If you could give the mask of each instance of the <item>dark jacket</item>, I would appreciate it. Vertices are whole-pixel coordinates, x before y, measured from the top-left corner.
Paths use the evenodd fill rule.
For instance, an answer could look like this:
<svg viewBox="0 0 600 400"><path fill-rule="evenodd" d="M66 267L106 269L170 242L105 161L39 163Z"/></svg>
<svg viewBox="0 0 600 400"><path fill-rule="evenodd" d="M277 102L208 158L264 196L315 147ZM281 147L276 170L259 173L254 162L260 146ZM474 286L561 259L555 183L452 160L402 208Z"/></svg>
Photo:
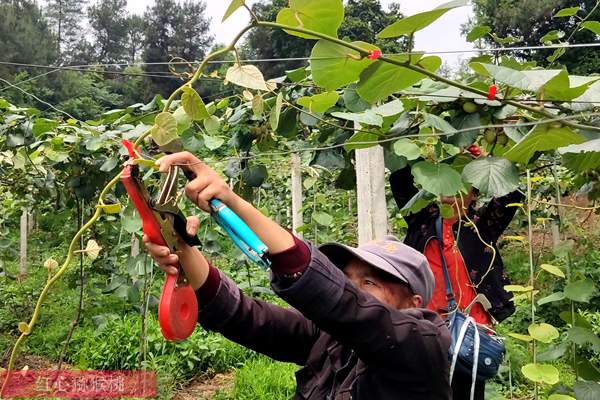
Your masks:
<svg viewBox="0 0 600 400"><path fill-rule="evenodd" d="M467 226L466 221L456 222L453 227L455 237L469 273L470 278L478 293L484 294L492 305L488 311L496 321L500 322L512 314L516 308L511 300L512 295L504 290L504 285L509 285L510 281L504 271L504 265L497 246L497 241L514 217L517 207L507 207L508 204L522 201L524 197L520 192L513 192L502 197L493 199L484 206L476 210L471 208L468 212L469 217L475 224L484 241L492 245L497 251L492 263L493 251L481 242L474 229ZM439 215L438 205L432 204L415 213L405 216L408 227L405 243L423 253L429 240L436 237L435 222ZM418 192L409 168L404 168L391 174L390 179L391 189L397 204L400 209Z"/></svg>
<svg viewBox="0 0 600 400"><path fill-rule="evenodd" d="M273 274L271 282L274 291L296 309L284 308L245 296L234 282L221 273L219 287L214 298L199 310L199 322L204 328L220 332L229 339L277 360L295 363L304 367L296 373L297 387L295 399L385 399L424 400L451 399L451 391L448 378L448 348L450 344L450 335L443 321L434 313L425 309L393 309L355 287L336 266L316 248L307 243L311 252L311 262L298 280L285 279Z"/></svg>

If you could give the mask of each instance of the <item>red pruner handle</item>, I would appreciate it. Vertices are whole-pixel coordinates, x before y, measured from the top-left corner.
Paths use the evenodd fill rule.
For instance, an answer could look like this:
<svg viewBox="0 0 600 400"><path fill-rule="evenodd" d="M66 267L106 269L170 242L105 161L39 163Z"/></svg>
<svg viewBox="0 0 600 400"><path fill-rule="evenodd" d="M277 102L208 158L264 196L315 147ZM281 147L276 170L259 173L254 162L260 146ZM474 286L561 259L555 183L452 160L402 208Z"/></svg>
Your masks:
<svg viewBox="0 0 600 400"><path fill-rule="evenodd" d="M183 284L178 284L178 275L166 274L158 310L160 327L164 337L168 340L180 341L185 339L191 335L196 327L198 310L197 300L193 289L189 283ZM122 182L142 219L143 231L149 238L151 242L161 245L166 246L166 242L162 236L160 226L154 215L138 182L132 174L134 165L128 164L124 167L121 177ZM180 266L176 265L178 270L180 272Z"/></svg>

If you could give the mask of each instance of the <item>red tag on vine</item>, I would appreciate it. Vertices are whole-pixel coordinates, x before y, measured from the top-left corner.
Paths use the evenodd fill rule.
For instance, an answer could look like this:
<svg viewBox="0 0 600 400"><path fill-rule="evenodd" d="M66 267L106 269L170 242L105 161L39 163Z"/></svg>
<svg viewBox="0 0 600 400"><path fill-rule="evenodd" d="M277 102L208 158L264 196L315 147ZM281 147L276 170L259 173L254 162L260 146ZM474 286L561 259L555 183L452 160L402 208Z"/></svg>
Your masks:
<svg viewBox="0 0 600 400"><path fill-rule="evenodd" d="M488 100L495 100L497 92L497 87L496 85L492 85L489 87L488 96Z"/></svg>
<svg viewBox="0 0 600 400"><path fill-rule="evenodd" d="M377 60L380 56L381 58L382 54L381 50L377 50L379 49L375 50L370 50L369 54L367 58L370 60Z"/></svg>

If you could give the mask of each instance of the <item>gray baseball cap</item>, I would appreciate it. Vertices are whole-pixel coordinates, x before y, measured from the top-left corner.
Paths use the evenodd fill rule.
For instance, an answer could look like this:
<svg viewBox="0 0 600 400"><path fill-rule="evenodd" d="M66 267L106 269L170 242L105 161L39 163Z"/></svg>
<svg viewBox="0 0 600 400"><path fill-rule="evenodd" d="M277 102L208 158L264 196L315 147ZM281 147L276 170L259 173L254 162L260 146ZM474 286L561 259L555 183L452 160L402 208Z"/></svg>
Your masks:
<svg viewBox="0 0 600 400"><path fill-rule="evenodd" d="M319 246L319 250L325 254L336 266L343 269L353 256L358 258L378 269L383 271L408 284L414 293L420 295L423 300L423 306L427 305L432 296L434 287L434 277L425 256L419 252L403 243L393 236L387 236L382 239L369 242L356 248L338 243L327 243Z"/></svg>

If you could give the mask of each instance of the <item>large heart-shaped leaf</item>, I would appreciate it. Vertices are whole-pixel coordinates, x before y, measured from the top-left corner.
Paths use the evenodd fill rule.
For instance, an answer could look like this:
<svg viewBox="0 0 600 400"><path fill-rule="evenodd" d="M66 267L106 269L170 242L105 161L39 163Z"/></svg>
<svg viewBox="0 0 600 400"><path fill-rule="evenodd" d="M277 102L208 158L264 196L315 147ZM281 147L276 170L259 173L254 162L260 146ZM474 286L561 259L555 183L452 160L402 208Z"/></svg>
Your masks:
<svg viewBox="0 0 600 400"><path fill-rule="evenodd" d="M326 92L311 96L305 96L298 99L297 103L307 109L312 113L314 112L323 113L335 105L340 95L336 92Z"/></svg>
<svg viewBox="0 0 600 400"><path fill-rule="evenodd" d="M421 156L420 147L408 138L402 138L393 143L393 149L396 155L405 157L408 160L416 160Z"/></svg>
<svg viewBox="0 0 600 400"><path fill-rule="evenodd" d="M577 172L581 172L600 168L600 139L596 139L594 140L588 141L581 144L577 144L564 147L558 149L559 154L561 154L563 158L563 164L570 169Z"/></svg>
<svg viewBox="0 0 600 400"><path fill-rule="evenodd" d="M544 100L567 101L572 100L584 94L596 78L591 77L588 79L583 80L577 79L578 83L574 80L572 83L567 71L563 70L558 74L544 84L543 88Z"/></svg>
<svg viewBox="0 0 600 400"><path fill-rule="evenodd" d="M600 398L600 386L597 382L589 381L579 381L574 384L573 389L577 400L596 400Z"/></svg>
<svg viewBox="0 0 600 400"><path fill-rule="evenodd" d="M585 140L582 136L576 133L568 127L553 128L548 125L539 125L531 131L505 154L504 157L514 162L526 165L536 152L555 150L566 145L583 143Z"/></svg>
<svg viewBox="0 0 600 400"><path fill-rule="evenodd" d="M517 189L519 182L519 177L517 168L512 162L504 158L498 157L486 157L472 161L464 167L462 174L463 179L478 189L484 194L490 197L501 197Z"/></svg>
<svg viewBox="0 0 600 400"><path fill-rule="evenodd" d="M416 183L420 185L426 191L435 195L448 196L455 195L464 188L460 174L447 164L442 163L434 164L426 161L422 161L413 165L411 171Z"/></svg>
<svg viewBox="0 0 600 400"><path fill-rule="evenodd" d="M357 87L357 91L361 98L371 103L385 99L392 94L407 88L423 80L426 76L418 72L396 65L381 61L377 61L371 65L361 74L359 83ZM441 59L436 56L425 57L419 60L417 55L412 58L411 62L415 63L431 72L435 72L441 65ZM408 62L408 56L391 56L392 59L402 62Z"/></svg>
<svg viewBox="0 0 600 400"><path fill-rule="evenodd" d="M565 286L564 291L565 296L570 299L575 301L588 303L593 296L597 292L594 283L590 280L586 278L582 280L570 282Z"/></svg>
<svg viewBox="0 0 600 400"><path fill-rule="evenodd" d="M576 344L580 346L585 346L590 345L595 352L600 351L600 338L594 332L589 329L581 327L575 326L569 329L568 334L569 340Z"/></svg>
<svg viewBox="0 0 600 400"><path fill-rule="evenodd" d="M226 80L236 85L252 89L259 90L268 91L269 89L260 70L256 67L252 65L244 65L236 64L229 68L226 73Z"/></svg>
<svg viewBox="0 0 600 400"><path fill-rule="evenodd" d="M191 119L196 120L201 120L209 117L209 114L204 103L198 93L192 88L188 86L184 86L182 90L183 92L181 99L181 103L185 111Z"/></svg>
<svg viewBox="0 0 600 400"><path fill-rule="evenodd" d="M289 8L284 8L279 11L276 20L277 23L295 27L302 28L325 34L330 36L337 37L337 31L344 19L344 9L342 0L289 0ZM285 30L287 33L304 38L310 39L315 37L311 35L290 30Z"/></svg>
<svg viewBox="0 0 600 400"><path fill-rule="evenodd" d="M358 81L360 75L373 61L363 57L356 51L332 42L323 40L317 42L312 50L310 62L313 79L316 84L328 90L334 90L353 82ZM368 50L377 49L377 46L362 42L352 42L352 44Z"/></svg>
<svg viewBox="0 0 600 400"><path fill-rule="evenodd" d="M546 323L542 323L538 324L534 323L528 327L528 331L531 337L538 341L545 343L550 343L559 337L559 333L557 329L553 326Z"/></svg>
<svg viewBox="0 0 600 400"><path fill-rule="evenodd" d="M160 146L163 146L178 138L177 124L176 120L172 114L167 112L162 112L157 115L155 119L155 124L151 131L151 136L155 143Z"/></svg>
<svg viewBox="0 0 600 400"><path fill-rule="evenodd" d="M524 376L530 380L539 383L543 383L552 385L557 383L559 380L559 372L553 365L535 363L531 363L522 367L521 370Z"/></svg>
<svg viewBox="0 0 600 400"><path fill-rule="evenodd" d="M468 3L464 0L457 0L442 5L433 10L420 13L401 19L388 26L378 34L378 38L393 38L401 36L407 36L428 26L450 10L457 7L465 6Z"/></svg>

